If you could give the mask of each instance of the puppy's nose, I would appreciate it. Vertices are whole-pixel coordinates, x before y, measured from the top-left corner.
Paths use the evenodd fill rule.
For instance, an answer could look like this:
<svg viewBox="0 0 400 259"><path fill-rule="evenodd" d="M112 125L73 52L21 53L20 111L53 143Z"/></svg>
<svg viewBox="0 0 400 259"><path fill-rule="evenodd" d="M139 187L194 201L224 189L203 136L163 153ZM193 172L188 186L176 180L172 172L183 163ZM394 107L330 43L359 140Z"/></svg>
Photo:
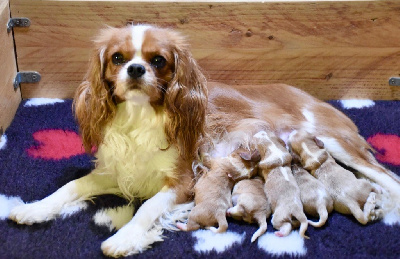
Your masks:
<svg viewBox="0 0 400 259"><path fill-rule="evenodd" d="M128 67L127 72L130 77L134 79L137 79L141 77L146 71L145 67L143 65L137 64L133 64Z"/></svg>

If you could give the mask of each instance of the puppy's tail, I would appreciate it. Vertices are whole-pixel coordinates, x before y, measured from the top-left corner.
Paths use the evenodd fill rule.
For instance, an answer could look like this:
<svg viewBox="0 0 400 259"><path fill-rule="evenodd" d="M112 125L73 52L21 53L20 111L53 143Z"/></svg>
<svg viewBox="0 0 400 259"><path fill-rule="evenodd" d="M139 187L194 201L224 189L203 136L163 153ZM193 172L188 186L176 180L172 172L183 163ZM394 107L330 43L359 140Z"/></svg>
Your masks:
<svg viewBox="0 0 400 259"><path fill-rule="evenodd" d="M179 222L176 223L177 228L183 231L194 231L199 229L200 227L200 225L198 223L194 221L189 218L187 223L183 223Z"/></svg>
<svg viewBox="0 0 400 259"><path fill-rule="evenodd" d="M221 233L226 232L226 231L228 228L228 223L226 218L225 213L217 216L218 224L219 225L218 228L212 227L210 227L210 230L215 233Z"/></svg>
<svg viewBox="0 0 400 259"><path fill-rule="evenodd" d="M305 233L308 227L308 222L307 218L304 213L305 212L300 211L295 213L294 214L295 218L300 222L300 227L299 232L300 236L304 238L309 239L309 237L305 235Z"/></svg>
<svg viewBox="0 0 400 259"><path fill-rule="evenodd" d="M266 215L265 214L263 215L256 215L255 218L259 225L259 229L254 233L251 239L252 244L258 237L259 237L265 233L267 229Z"/></svg>
<svg viewBox="0 0 400 259"><path fill-rule="evenodd" d="M318 222L313 222L315 221L308 220L308 223L314 227L322 227L326 222L328 218L328 212L326 208L321 206L321 207L318 208L318 213L320 218Z"/></svg>

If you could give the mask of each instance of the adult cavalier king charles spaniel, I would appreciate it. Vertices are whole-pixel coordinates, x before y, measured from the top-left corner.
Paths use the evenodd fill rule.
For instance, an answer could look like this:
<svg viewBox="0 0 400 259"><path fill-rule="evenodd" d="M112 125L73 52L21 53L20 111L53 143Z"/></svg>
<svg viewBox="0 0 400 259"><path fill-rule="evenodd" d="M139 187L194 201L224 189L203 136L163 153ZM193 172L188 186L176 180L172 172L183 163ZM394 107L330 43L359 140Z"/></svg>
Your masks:
<svg viewBox="0 0 400 259"><path fill-rule="evenodd" d="M95 151L95 168L90 174L68 183L43 200L18 206L11 211L9 218L20 224L40 223L56 218L64 207L82 200L87 200L97 195L108 194L121 195L129 200L146 200L137 211L132 220L101 244L101 248L106 256L126 256L143 251L155 242L161 240L160 232L153 232L154 223L177 204L182 204L191 200L194 181L193 162L201 160L201 156L217 157L226 156L240 146L246 146L247 137L251 135L251 119L264 122L263 127L284 139L293 131L303 129L322 140L327 151L337 160L378 184L389 193L389 200L381 206L398 210L400 197L400 180L398 176L381 166L375 159L367 142L360 136L354 123L339 111L301 91L288 85L276 84L265 87L237 88L207 82L191 53L184 37L176 31L147 25L138 25L119 28L107 28L102 30L95 41L95 50L84 82L78 87L74 101L74 107L86 152Z"/></svg>

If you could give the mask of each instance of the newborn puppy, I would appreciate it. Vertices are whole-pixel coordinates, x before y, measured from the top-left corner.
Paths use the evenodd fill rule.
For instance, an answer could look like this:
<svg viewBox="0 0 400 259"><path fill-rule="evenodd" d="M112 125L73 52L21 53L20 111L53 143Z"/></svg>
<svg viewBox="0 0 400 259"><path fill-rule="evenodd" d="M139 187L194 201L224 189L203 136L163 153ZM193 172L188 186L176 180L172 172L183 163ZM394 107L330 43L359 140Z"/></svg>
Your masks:
<svg viewBox="0 0 400 259"><path fill-rule="evenodd" d="M290 168L291 156L284 146L285 144L272 133L261 131L254 135L254 141L256 148L260 151L261 159L259 166L261 170L260 174L265 180L264 190L269 201L273 212L272 221L273 227L279 230L274 233L278 236L287 236L291 231L293 227L298 227L300 221L300 235L304 238L308 226L308 222L303 210L303 206L300 197L300 190L292 173Z"/></svg>
<svg viewBox="0 0 400 259"><path fill-rule="evenodd" d="M381 218L383 213L381 209L375 209L376 205L377 194L381 193L371 183L364 179L357 179L353 173L338 165L331 155L323 148L323 143L310 134L303 132L294 132L289 139L292 151L301 157L301 162L305 168L311 171L311 174L323 183L333 200L334 211L344 214L351 214L362 224L366 224L370 221ZM323 154L324 159L319 159L322 155ZM319 162L310 163L311 160Z"/></svg>
<svg viewBox="0 0 400 259"><path fill-rule="evenodd" d="M267 219L271 214L271 209L263 188L264 183L261 178L258 177L253 179L247 179L240 181L236 183L233 189L232 196L232 202L234 207L228 208L227 215L232 217L238 220L241 219L249 223L258 222L259 228L253 235L250 242L253 242L259 237L265 233L267 229Z"/></svg>
<svg viewBox="0 0 400 259"><path fill-rule="evenodd" d="M300 196L303 207L306 214L320 218L318 222L314 222L308 219L309 224L315 227L319 227L323 226L326 222L328 218L328 214L333 211L333 201L330 195L322 183L314 177L307 171L303 168L297 164L292 164L292 171L295 179L300 189Z"/></svg>
<svg viewBox="0 0 400 259"><path fill-rule="evenodd" d="M260 158L257 151L252 153L239 148L227 157L217 158L211 158L207 166L208 168L199 179L194 188L195 194L195 206L189 214L187 223L177 223L178 228L185 231L191 231L196 230L202 227L210 228L210 230L216 233L226 232L228 225L226 215L228 208L232 207L231 191L235 182L242 179L251 177L256 172L255 167ZM218 228L213 227L218 224Z"/></svg>

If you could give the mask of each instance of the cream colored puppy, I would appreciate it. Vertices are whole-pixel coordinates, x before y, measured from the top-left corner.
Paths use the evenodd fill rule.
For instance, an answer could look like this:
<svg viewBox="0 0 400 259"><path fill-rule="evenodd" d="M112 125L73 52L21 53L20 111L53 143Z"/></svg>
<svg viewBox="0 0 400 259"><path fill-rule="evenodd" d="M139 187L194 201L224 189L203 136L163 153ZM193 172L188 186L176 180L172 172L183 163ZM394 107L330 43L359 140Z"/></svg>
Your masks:
<svg viewBox="0 0 400 259"><path fill-rule="evenodd" d="M284 146L284 143L272 133L263 131L261 131L254 135L254 141L256 148L260 151L261 159L259 166L261 170L260 174L265 180L264 190L269 201L273 212L272 221L273 228L280 230L274 233L278 236L287 236L293 228L298 226L300 221L300 235L304 238L308 225L307 218L304 213L300 197L300 190L292 173L290 168L291 156Z"/></svg>
<svg viewBox="0 0 400 259"><path fill-rule="evenodd" d="M323 147L323 143L313 136L304 131L294 131L289 138L290 145L293 152L301 157L301 162L306 169L310 170L311 174L323 183L333 200L334 210L344 214L351 214L362 224L366 224L370 221L381 218L383 213L382 209L376 209L376 203L380 196L380 191L375 188L371 183L364 179L357 179L353 173L337 164L333 158Z"/></svg>
<svg viewBox="0 0 400 259"><path fill-rule="evenodd" d="M319 216L319 221L315 222L308 220L309 224L315 227L319 227L323 226L326 222L328 218L328 214L333 211L333 202L332 198L328 192L323 184L302 167L296 164L292 165L292 171L295 179L300 189L300 196L303 207L306 214L316 217Z"/></svg>
<svg viewBox="0 0 400 259"><path fill-rule="evenodd" d="M232 192L232 202L234 207L228 208L227 215L239 220L241 219L249 223L258 222L259 228L253 235L250 242L253 242L259 237L265 233L267 229L267 219L271 214L271 209L267 198L264 191L264 181L258 177L253 179L246 179L238 182L235 185Z"/></svg>
<svg viewBox="0 0 400 259"><path fill-rule="evenodd" d="M256 172L255 168L257 163L260 159L258 152L249 153L240 148L228 156L220 158L212 158L207 166L208 168L199 179L195 186L195 206L189 214L187 223L177 223L178 228L185 231L192 231L203 227L207 228L216 233L226 232L228 225L226 215L228 208L232 207L232 197L231 192L235 182L242 179L251 177ZM218 228L213 227L218 224Z"/></svg>

